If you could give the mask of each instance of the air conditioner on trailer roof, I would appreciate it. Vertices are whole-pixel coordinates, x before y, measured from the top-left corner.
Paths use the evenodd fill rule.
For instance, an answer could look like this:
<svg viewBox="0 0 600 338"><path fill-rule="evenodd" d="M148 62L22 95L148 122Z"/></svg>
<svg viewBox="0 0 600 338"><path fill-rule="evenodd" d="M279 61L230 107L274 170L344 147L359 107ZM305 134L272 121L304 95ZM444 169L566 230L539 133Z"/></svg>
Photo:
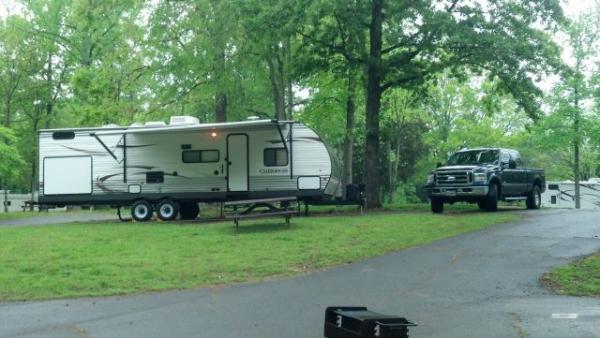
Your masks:
<svg viewBox="0 0 600 338"><path fill-rule="evenodd" d="M189 125L200 124L198 118L191 116L171 116L169 124L172 125Z"/></svg>

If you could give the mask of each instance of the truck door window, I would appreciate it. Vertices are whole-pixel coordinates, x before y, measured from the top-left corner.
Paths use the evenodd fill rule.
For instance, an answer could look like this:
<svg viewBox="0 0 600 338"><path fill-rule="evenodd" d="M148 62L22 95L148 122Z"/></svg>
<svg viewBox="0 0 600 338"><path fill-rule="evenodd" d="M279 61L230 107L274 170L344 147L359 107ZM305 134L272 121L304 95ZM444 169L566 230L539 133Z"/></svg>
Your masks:
<svg viewBox="0 0 600 338"><path fill-rule="evenodd" d="M507 164L509 161L510 157L508 153L504 151L501 152L501 157L500 157L502 165L503 164Z"/></svg>
<svg viewBox="0 0 600 338"><path fill-rule="evenodd" d="M523 166L523 164L519 153L515 151L512 151L510 154L512 160L515 161L516 165L516 168L522 168Z"/></svg>

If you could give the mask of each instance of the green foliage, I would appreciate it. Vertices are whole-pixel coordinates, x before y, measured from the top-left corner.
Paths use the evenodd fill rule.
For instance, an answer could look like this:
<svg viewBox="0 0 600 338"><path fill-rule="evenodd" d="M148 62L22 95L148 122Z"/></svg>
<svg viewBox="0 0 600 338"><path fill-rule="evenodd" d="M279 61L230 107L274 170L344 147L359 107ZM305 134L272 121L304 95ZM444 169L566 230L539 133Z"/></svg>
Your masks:
<svg viewBox="0 0 600 338"><path fill-rule="evenodd" d="M14 146L16 139L11 130L0 126L0 176L4 179L10 180L16 177L23 166L24 163L16 147Z"/></svg>
<svg viewBox="0 0 600 338"><path fill-rule="evenodd" d="M600 76L594 58L598 56L592 34L599 21L594 11L567 25L557 0L470 2L453 1L279 0L217 1L203 0L144 2L129 0L36 0L20 2L25 11L0 19L0 125L11 130L10 153L18 152L22 161L5 166L11 173L11 185L17 190L26 190L35 185L36 131L42 128L120 124L166 119L172 115L194 115L204 122L214 121L220 106L232 122L249 116L293 118L305 122L323 137L340 163L346 138L346 118L348 98L355 98L355 127L352 131L354 154L352 158L354 183L363 183L365 178L376 177L383 197L414 201L428 171L461 147L484 146L509 146L520 150L533 166L545 167L548 179L571 179L573 175L573 140L581 141L581 177L600 176ZM562 65L559 58L560 51L552 39L560 29L582 63ZM543 101L535 83L551 72L558 73L562 79ZM376 3L382 5L381 46L371 46L376 36L372 20ZM378 151L366 152L369 138ZM579 120L579 131L572 129L575 119ZM348 78L355 78L356 85L351 87Z"/></svg>

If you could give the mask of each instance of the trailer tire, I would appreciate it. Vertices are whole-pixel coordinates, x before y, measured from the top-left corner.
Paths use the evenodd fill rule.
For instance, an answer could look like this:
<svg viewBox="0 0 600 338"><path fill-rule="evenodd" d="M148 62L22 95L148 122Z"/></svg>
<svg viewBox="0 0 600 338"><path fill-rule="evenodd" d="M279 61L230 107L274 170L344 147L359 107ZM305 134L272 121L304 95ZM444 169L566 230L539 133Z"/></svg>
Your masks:
<svg viewBox="0 0 600 338"><path fill-rule="evenodd" d="M152 205L148 201L144 200L138 200L132 205L131 210L132 218L136 221L144 222L150 220L152 216L153 210Z"/></svg>
<svg viewBox="0 0 600 338"><path fill-rule="evenodd" d="M442 213L444 208L442 200L438 198L432 197L431 200L431 211L434 213Z"/></svg>
<svg viewBox="0 0 600 338"><path fill-rule="evenodd" d="M526 202L527 209L539 209L541 205L541 195L539 186L535 185L530 193L528 194Z"/></svg>
<svg viewBox="0 0 600 338"><path fill-rule="evenodd" d="M498 193L498 186L496 183L492 183L489 187L489 191L487 196L485 200L486 210L489 212L496 212L498 209L498 202L499 198Z"/></svg>
<svg viewBox="0 0 600 338"><path fill-rule="evenodd" d="M179 212L180 212L181 219L186 220L192 220L196 219L199 214L199 208L197 203L193 202L185 202L180 204Z"/></svg>
<svg viewBox="0 0 600 338"><path fill-rule="evenodd" d="M157 204L156 209L157 216L163 221L170 221L176 219L178 215L179 211L179 205L175 201L168 199L163 199Z"/></svg>

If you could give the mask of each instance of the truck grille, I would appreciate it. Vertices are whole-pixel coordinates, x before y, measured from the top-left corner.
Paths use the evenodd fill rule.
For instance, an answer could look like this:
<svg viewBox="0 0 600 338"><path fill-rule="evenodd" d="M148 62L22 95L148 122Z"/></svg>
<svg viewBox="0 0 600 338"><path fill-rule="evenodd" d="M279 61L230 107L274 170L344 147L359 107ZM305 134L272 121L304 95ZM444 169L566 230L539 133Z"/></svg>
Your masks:
<svg viewBox="0 0 600 338"><path fill-rule="evenodd" d="M464 171L448 171L446 172L440 172L436 173L436 184L443 185L459 185L470 184L471 182L470 176L470 172Z"/></svg>

